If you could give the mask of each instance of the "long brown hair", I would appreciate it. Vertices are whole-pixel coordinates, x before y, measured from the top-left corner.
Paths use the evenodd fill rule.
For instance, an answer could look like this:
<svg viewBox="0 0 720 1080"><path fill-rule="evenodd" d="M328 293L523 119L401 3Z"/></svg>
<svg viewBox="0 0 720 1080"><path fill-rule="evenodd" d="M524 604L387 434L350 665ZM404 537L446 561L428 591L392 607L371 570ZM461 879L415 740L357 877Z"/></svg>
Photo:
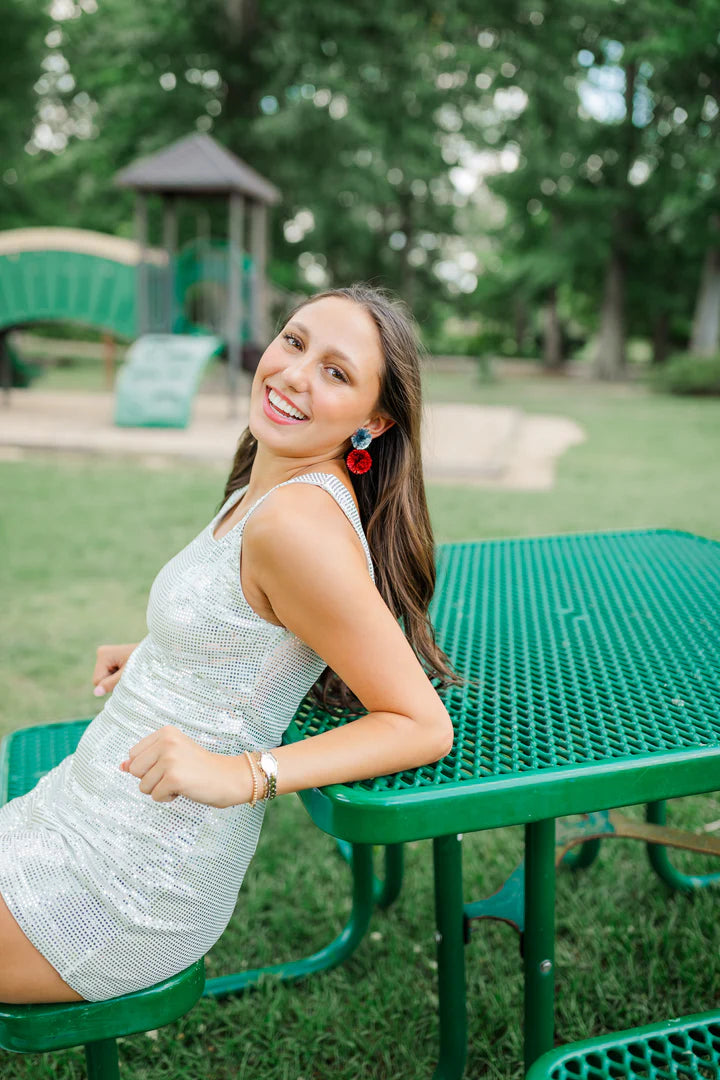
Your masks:
<svg viewBox="0 0 720 1080"><path fill-rule="evenodd" d="M315 294L295 306L281 323L278 332L302 307L326 297L344 297L362 305L377 325L384 358L377 409L396 422L372 443L372 468L363 475L350 474L373 564L377 589L398 621L428 676L438 690L464 682L451 668L449 660L437 644L427 610L435 588L434 542L423 482L421 451L422 393L421 384L421 359L425 354L413 318L403 301L379 287L359 282L348 287L331 289ZM363 707L339 676L327 667L312 689L312 694L326 709L339 707L359 712ZM248 427L240 438L221 506L232 492L248 483L258 444Z"/></svg>

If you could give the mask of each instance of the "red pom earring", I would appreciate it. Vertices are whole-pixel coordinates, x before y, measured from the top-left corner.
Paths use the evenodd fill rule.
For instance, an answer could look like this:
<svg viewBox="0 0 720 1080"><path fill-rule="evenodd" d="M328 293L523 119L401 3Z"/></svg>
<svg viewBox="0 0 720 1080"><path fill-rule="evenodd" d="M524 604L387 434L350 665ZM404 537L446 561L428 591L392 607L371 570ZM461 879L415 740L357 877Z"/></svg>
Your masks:
<svg viewBox="0 0 720 1080"><path fill-rule="evenodd" d="M364 474L369 470L372 464L372 458L366 449L370 444L372 440L372 434L365 428L361 427L355 431L351 437L351 442L354 448L349 454L346 460L347 467L352 472L356 474Z"/></svg>

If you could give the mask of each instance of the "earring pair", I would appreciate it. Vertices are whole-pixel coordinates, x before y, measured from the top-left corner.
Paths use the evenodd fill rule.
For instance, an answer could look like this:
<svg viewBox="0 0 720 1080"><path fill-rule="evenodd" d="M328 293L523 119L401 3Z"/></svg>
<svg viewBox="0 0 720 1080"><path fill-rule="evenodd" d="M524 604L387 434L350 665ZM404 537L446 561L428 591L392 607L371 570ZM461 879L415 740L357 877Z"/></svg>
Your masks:
<svg viewBox="0 0 720 1080"><path fill-rule="evenodd" d="M351 437L351 442L354 449L349 453L346 462L348 469L355 474L364 474L369 470L372 464L372 459L366 448L369 446L372 440L372 435L368 429L361 427L356 430Z"/></svg>

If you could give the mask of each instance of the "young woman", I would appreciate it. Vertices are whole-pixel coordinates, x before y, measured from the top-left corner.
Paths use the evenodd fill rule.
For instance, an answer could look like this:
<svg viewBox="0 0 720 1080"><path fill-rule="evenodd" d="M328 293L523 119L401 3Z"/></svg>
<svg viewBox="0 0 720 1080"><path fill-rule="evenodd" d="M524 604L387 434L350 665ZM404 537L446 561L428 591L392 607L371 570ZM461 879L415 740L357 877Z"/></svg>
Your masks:
<svg viewBox="0 0 720 1080"><path fill-rule="evenodd" d="M435 583L432 536L423 487L420 451L421 394L417 336L403 306L378 289L360 285L316 294L293 311L260 360L251 390L248 428L241 437L220 509L206 528L160 570L151 588L147 612L148 634L138 645L101 646L94 675L96 693L113 692L74 750L25 794L0 807L0 1002L101 1000L154 985L203 956L220 937L232 914L244 875L256 848L268 798L308 788L369 778L435 762L451 751L454 730L436 688L458 681L436 642L426 613ZM368 713L299 744L280 745L285 730L309 690L326 703L362 705Z"/></svg>

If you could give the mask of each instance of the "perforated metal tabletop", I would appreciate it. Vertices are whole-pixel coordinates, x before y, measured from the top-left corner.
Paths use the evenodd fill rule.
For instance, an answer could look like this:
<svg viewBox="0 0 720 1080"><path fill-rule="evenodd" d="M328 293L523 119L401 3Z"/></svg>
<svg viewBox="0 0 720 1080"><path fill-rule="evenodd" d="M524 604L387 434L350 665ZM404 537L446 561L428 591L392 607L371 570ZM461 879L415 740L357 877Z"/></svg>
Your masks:
<svg viewBox="0 0 720 1080"><path fill-rule="evenodd" d="M720 788L720 543L685 532L658 529L585 533L440 545L437 554L438 579L431 614L439 642L468 683L443 695L457 732L452 753L435 765L365 781L310 790L301 796L316 824L336 837L357 842L390 843L519 823L656 799L661 771L663 798ZM305 702L284 740L294 741L344 722Z"/></svg>

